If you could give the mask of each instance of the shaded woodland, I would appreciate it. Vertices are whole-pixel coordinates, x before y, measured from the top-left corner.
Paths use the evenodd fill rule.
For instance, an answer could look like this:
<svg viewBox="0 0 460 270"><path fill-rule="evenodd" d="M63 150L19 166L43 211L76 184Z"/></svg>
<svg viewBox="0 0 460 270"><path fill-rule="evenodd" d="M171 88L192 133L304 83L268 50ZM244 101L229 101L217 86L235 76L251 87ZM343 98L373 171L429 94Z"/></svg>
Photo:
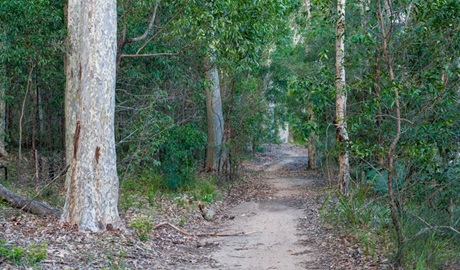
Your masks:
<svg viewBox="0 0 460 270"><path fill-rule="evenodd" d="M116 0L82 3L75 0L0 0L0 198L0 212L15 206L30 211L31 199L71 226L96 232L137 227L148 231L143 219L126 225L117 211L124 213L140 198L152 206L159 197L166 194L208 203L218 202L222 194L243 179L242 164L264 150L266 143L294 143L308 149L308 170L319 172L332 189L324 189L324 203L320 210L324 222L357 240L370 257L384 256L395 266L407 269L456 269L460 262L460 2L456 0L347 0L329 1L313 0L223 1L170 0L158 1ZM0 231L0 263L11 259L4 242ZM287 131L290 138L280 138Z"/></svg>

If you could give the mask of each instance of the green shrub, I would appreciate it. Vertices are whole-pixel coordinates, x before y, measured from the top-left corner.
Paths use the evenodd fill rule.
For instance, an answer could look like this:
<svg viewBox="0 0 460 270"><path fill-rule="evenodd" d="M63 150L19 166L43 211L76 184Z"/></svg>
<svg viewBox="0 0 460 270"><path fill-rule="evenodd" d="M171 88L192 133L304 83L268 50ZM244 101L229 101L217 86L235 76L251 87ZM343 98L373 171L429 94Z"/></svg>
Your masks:
<svg viewBox="0 0 460 270"><path fill-rule="evenodd" d="M176 126L169 131L169 135L163 146L162 144L161 169L165 176L165 183L168 188L175 191L179 186L192 182L197 161L199 154L205 147L206 139L206 135L201 131L191 125L184 125L182 126Z"/></svg>
<svg viewBox="0 0 460 270"><path fill-rule="evenodd" d="M0 259L4 259L11 262L15 264L19 264L26 263L30 265L36 264L42 261L46 258L47 254L46 250L47 246L46 244L38 245L36 243L32 243L28 248L24 248L12 245L7 243L3 240L0 240Z"/></svg>
<svg viewBox="0 0 460 270"><path fill-rule="evenodd" d="M130 223L130 225L138 236L141 241L146 241L148 238L148 233L153 229L153 225L151 221L147 218L143 217L140 217Z"/></svg>
<svg viewBox="0 0 460 270"><path fill-rule="evenodd" d="M26 255L27 259L27 260L30 264L34 264L38 263L42 261L47 257L47 253L46 248L47 250L47 246L46 244L38 245L36 243L32 243L27 249Z"/></svg>

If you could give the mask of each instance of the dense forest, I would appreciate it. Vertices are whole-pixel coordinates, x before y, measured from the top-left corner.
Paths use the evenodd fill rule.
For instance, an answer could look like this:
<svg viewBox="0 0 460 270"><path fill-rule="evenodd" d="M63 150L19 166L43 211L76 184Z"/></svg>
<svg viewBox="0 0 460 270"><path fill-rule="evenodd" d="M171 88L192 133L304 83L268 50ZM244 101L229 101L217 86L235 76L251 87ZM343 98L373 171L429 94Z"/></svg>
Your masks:
<svg viewBox="0 0 460 270"><path fill-rule="evenodd" d="M460 2L456 0L268 0L264 1L128 0L0 0L0 165L4 173L0 178L0 212L12 206L43 216L55 216L61 223L94 232L149 227L143 223L128 223L119 215L135 203L133 198L145 198L152 206L163 194L193 194L197 200L211 204L244 178L243 164L263 152L266 144L293 143L308 151L305 169L318 173L329 184L322 192L321 220L356 240L370 257L387 257L392 266L407 269L459 269L460 258ZM11 245L0 231L0 264L12 260ZM26 258L30 252L16 256Z"/></svg>

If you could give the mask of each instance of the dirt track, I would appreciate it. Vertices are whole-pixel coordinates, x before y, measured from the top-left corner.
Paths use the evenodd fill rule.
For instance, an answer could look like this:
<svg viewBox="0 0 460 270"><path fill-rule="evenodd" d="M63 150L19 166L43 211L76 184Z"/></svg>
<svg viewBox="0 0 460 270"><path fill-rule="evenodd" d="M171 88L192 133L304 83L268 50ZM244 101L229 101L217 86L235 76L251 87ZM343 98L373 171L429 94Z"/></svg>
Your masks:
<svg viewBox="0 0 460 270"><path fill-rule="evenodd" d="M247 170L260 173L260 179L268 186L270 191L268 195L260 197L255 197L232 208L228 214L234 218L226 223L222 229L228 233L246 232L246 235L227 237L219 240L219 248L210 255L212 263L199 269L246 269L257 270L278 269L283 270L306 269L327 269L329 264L326 256L322 247L318 231L319 226L317 212L318 204L312 200L319 188L318 181L304 172L304 167L307 160L306 154L301 148L285 145L283 146L271 146L261 158L259 163L251 163L246 165Z"/></svg>

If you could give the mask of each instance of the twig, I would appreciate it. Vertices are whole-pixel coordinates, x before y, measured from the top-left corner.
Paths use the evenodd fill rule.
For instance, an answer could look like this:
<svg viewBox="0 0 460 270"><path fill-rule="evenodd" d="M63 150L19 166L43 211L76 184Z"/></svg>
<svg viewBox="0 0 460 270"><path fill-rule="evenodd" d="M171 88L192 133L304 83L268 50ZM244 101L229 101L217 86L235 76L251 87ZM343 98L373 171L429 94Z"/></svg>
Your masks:
<svg viewBox="0 0 460 270"><path fill-rule="evenodd" d="M224 237L239 236L248 235L252 234L259 233L259 231L254 231L252 232L244 233L246 232L231 233L216 233L218 232L212 233L199 233L195 234L196 236L203 237Z"/></svg>
<svg viewBox="0 0 460 270"><path fill-rule="evenodd" d="M160 29L151 37L137 50L136 54L139 54L140 51L147 46L147 44L158 36L166 27L169 24L182 12L184 8L181 8L170 20L163 25L161 29Z"/></svg>
<svg viewBox="0 0 460 270"><path fill-rule="evenodd" d="M153 15L152 13L151 19L148 26L145 31L144 34L138 37L132 38L128 38L125 43L129 43L141 41L145 39L153 27L154 22L156 17L158 5L159 5L159 2L157 2L154 8Z"/></svg>
<svg viewBox="0 0 460 270"><path fill-rule="evenodd" d="M162 222L164 223L160 223L153 228L153 230L156 230L164 226L168 226L179 232L179 233L184 235L187 236L208 237L224 237L237 236L248 235L256 233L258 233L258 231L249 232L247 233L243 232L233 233L216 233L218 232L210 233L194 233L196 234L191 233L179 228L178 227L167 222Z"/></svg>
<svg viewBox="0 0 460 270"><path fill-rule="evenodd" d="M152 229L154 230L159 229L159 228L164 226L168 226L174 229L180 233L187 236L192 236L192 234L185 231L185 230L178 228L178 227L167 222L162 222L164 223L161 223L157 225Z"/></svg>
<svg viewBox="0 0 460 270"><path fill-rule="evenodd" d="M36 198L41 194L43 190L47 188L49 186L64 174L66 173L69 167L68 165L67 167L56 176L47 184L37 192L36 193L32 198L30 198L29 202L23 206L20 210L22 211L31 204L34 200Z"/></svg>
<svg viewBox="0 0 460 270"><path fill-rule="evenodd" d="M193 42L193 41L189 43L188 43L180 48L177 52L169 53L160 53L142 54L137 54L139 53L133 54L123 54L119 57L123 58L127 58L144 57L149 57L168 56L177 56L181 55L183 50L190 46Z"/></svg>
<svg viewBox="0 0 460 270"><path fill-rule="evenodd" d="M43 260L42 263L51 264L60 264L67 265L67 264L66 262L51 260Z"/></svg>

